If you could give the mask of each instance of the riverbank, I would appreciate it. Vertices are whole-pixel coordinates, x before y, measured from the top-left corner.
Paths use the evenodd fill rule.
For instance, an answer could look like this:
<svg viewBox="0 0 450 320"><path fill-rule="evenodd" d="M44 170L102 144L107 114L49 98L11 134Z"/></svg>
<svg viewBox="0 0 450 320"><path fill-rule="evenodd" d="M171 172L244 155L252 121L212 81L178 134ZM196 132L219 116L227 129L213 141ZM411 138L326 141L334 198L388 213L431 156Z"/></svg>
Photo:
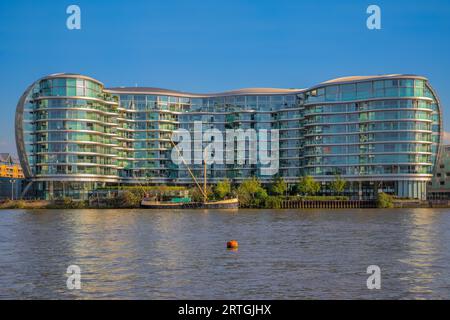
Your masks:
<svg viewBox="0 0 450 320"><path fill-rule="evenodd" d="M0 210L5 209L128 209L133 209L141 207L139 206L132 206L126 207L119 205L115 200L108 203L90 203L87 201L75 201L66 199L66 200L51 201L41 200L8 200L0 202ZM307 198L303 200L284 200L281 207L275 209L337 209L360 208L373 208L377 207L376 201L338 200L312 200ZM391 208L450 208L450 201L425 201L403 200L394 200ZM252 209L269 209L267 208L249 208Z"/></svg>
<svg viewBox="0 0 450 320"><path fill-rule="evenodd" d="M52 206L50 201L40 200L7 200L5 201L0 202L0 209L48 209Z"/></svg>

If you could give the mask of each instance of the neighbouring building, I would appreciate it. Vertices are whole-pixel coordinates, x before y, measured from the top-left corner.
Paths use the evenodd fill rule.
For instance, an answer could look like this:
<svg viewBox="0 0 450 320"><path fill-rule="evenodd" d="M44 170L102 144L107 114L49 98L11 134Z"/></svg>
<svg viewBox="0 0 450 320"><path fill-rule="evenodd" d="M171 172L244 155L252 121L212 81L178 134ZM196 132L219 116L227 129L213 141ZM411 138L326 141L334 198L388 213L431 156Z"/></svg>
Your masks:
<svg viewBox="0 0 450 320"><path fill-rule="evenodd" d="M429 183L428 192L428 198L434 200L450 200L450 145L446 145L441 148L441 153L438 162L436 166L435 174L433 178Z"/></svg>
<svg viewBox="0 0 450 320"><path fill-rule="evenodd" d="M0 200L7 199L19 198L22 190L22 184L24 177L22 169L19 163L19 160L15 158L8 153L0 153Z"/></svg>
<svg viewBox="0 0 450 320"><path fill-rule="evenodd" d="M348 181L346 194L356 198L370 199L375 197L377 192L382 191L404 198L425 199L428 185L432 178L441 140L441 108L438 97L426 78L413 75L358 76L334 79L306 89L251 88L212 94L198 94L146 87L127 87L107 88L100 82L90 77L74 74L54 74L40 79L30 85L19 100L16 113L16 139L20 160L28 182L24 195L49 199L67 196L84 199L94 190L101 187L135 184L193 184L185 167L175 165L171 160L171 133L178 128L192 129L194 121L202 121L204 128L231 129L279 129L279 174L289 183L296 183L301 175L310 175L325 184L338 175ZM207 169L209 181L214 182L226 178L238 183L251 176L257 176L264 182L272 181L272 177L260 175L258 164L214 164ZM194 165L192 169L195 175L202 176L202 165Z"/></svg>

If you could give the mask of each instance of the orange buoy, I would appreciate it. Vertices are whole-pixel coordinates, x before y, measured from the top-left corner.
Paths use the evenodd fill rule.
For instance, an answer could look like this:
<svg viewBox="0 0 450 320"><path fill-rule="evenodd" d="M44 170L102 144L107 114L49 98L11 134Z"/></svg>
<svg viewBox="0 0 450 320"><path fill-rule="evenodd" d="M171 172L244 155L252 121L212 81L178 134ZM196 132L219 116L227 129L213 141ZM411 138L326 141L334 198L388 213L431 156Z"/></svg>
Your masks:
<svg viewBox="0 0 450 320"><path fill-rule="evenodd" d="M227 242L227 248L230 249L234 249L238 248L238 242L235 240L231 240Z"/></svg>

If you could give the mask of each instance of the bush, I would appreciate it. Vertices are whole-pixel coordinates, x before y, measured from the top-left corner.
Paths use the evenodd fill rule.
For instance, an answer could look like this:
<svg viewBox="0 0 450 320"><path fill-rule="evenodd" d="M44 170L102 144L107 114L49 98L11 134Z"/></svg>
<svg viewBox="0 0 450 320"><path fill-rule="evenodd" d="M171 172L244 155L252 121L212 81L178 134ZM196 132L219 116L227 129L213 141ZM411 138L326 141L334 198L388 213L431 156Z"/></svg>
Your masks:
<svg viewBox="0 0 450 320"><path fill-rule="evenodd" d="M244 208L260 208L265 206L265 200L268 196L266 190L262 186L260 182L257 178L253 177L253 178L243 181L237 190L237 194L239 199L240 206Z"/></svg>
<svg viewBox="0 0 450 320"><path fill-rule="evenodd" d="M0 204L0 209L22 209L26 207L26 205L25 201L21 200L12 200L8 199L6 200Z"/></svg>
<svg viewBox="0 0 450 320"><path fill-rule="evenodd" d="M393 208L394 206L394 199L392 196L382 192L378 194L377 203L377 207L380 208Z"/></svg>
<svg viewBox="0 0 450 320"><path fill-rule="evenodd" d="M14 209L22 209L26 207L26 204L24 200L8 200L9 203L10 201L10 207Z"/></svg>
<svg viewBox="0 0 450 320"><path fill-rule="evenodd" d="M197 186L193 186L189 191L189 194L193 202L203 202L204 200L204 196ZM214 194L213 193L212 188L209 186L207 186L206 189L206 193L209 200L211 200L212 199Z"/></svg>
<svg viewBox="0 0 450 320"><path fill-rule="evenodd" d="M265 208L270 209L280 209L282 204L283 198L278 196L268 196L265 200Z"/></svg>
<svg viewBox="0 0 450 320"><path fill-rule="evenodd" d="M314 195L318 193L320 191L321 187L320 183L314 180L314 178L310 176L305 176L300 179L300 180L297 185L297 190L300 194L307 195Z"/></svg>
<svg viewBox="0 0 450 320"><path fill-rule="evenodd" d="M75 201L71 198L69 197L65 197L63 200L62 206L63 208L72 209L81 209L86 207L85 202L83 201Z"/></svg>
<svg viewBox="0 0 450 320"><path fill-rule="evenodd" d="M336 175L334 179L330 184L330 187L331 189L334 193L335 194L339 195L343 193L346 187L347 183L346 181L342 179L340 175Z"/></svg>
<svg viewBox="0 0 450 320"><path fill-rule="evenodd" d="M140 207L141 201L143 198L143 194L141 195L137 190L133 190L133 191L128 190L123 192L118 196L117 201L118 206L122 208L136 208Z"/></svg>
<svg viewBox="0 0 450 320"><path fill-rule="evenodd" d="M349 197L345 196L306 196L301 198L304 200L322 201L333 200L349 200Z"/></svg>
<svg viewBox="0 0 450 320"><path fill-rule="evenodd" d="M270 188L270 192L272 195L279 196L283 196L286 194L288 187L286 183L283 178L279 177L277 177L271 185Z"/></svg>
<svg viewBox="0 0 450 320"><path fill-rule="evenodd" d="M230 180L226 179L225 180L218 182L216 186L214 188L214 195L216 199L221 200L222 200L231 195L231 185Z"/></svg>

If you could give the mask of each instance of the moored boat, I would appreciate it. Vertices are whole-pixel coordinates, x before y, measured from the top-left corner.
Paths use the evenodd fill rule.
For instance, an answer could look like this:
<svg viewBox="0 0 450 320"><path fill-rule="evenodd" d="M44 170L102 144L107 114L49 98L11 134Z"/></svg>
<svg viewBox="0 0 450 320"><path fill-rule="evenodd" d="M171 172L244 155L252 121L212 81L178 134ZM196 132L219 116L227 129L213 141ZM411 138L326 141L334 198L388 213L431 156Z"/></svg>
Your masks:
<svg viewBox="0 0 450 320"><path fill-rule="evenodd" d="M239 202L237 198L228 199L219 201L195 202L185 202L181 203L166 201L155 201L151 199L144 198L141 203L141 207L151 209L237 209L239 206Z"/></svg>
<svg viewBox="0 0 450 320"><path fill-rule="evenodd" d="M192 178L203 197L203 202L193 202L188 198L175 198L170 201L158 201L158 199L144 197L141 202L141 207L152 209L235 209L239 208L239 203L238 198L234 198L215 201L209 201L207 191L207 154L205 149L203 162L204 166L203 189L200 185L189 167L183 157L182 157L178 148L171 138L170 140L174 148L177 152Z"/></svg>

